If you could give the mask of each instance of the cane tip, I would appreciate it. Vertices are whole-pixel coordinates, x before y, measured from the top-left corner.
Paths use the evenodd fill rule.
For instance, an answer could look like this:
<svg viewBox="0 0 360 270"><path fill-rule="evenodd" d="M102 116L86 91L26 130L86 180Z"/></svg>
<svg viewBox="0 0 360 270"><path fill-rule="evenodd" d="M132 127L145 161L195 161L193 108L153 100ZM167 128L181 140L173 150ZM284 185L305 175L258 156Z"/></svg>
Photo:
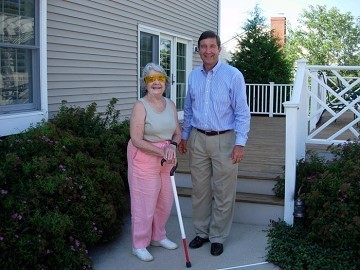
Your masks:
<svg viewBox="0 0 360 270"><path fill-rule="evenodd" d="M186 267L189 268L191 267L191 262L189 261L187 262L186 263Z"/></svg>

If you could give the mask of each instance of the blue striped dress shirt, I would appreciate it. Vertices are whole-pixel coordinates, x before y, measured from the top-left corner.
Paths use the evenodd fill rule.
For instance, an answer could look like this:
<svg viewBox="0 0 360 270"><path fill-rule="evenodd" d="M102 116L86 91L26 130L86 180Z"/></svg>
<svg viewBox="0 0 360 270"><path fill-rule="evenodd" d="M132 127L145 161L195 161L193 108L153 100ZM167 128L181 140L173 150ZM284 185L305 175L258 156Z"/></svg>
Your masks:
<svg viewBox="0 0 360 270"><path fill-rule="evenodd" d="M190 73L188 81L188 90L184 107L184 120L182 134L182 139L186 140L188 139L192 128L196 128L208 131L236 130L236 140L235 144L245 146L250 128L250 111L247 103L245 83L242 73L237 69L227 64L222 63L219 59L217 64L213 69L206 73L203 66L196 68Z"/></svg>

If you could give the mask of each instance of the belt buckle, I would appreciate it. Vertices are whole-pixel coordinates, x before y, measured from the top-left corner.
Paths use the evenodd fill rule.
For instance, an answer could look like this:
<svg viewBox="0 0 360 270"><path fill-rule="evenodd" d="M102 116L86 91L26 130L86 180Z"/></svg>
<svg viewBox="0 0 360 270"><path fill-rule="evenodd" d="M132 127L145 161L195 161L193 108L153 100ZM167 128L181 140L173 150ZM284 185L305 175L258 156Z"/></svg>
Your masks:
<svg viewBox="0 0 360 270"><path fill-rule="evenodd" d="M218 135L221 133L218 131L207 131L207 135L210 136Z"/></svg>

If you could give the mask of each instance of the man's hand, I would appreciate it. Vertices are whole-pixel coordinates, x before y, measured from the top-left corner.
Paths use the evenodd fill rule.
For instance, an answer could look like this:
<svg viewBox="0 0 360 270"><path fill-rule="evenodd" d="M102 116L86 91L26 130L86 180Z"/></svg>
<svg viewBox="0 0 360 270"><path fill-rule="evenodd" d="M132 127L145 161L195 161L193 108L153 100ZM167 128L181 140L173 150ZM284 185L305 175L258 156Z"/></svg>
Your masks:
<svg viewBox="0 0 360 270"><path fill-rule="evenodd" d="M236 145L235 145L232 152L232 162L233 164L238 163L243 160L244 156L244 152L245 148L244 146Z"/></svg>
<svg viewBox="0 0 360 270"><path fill-rule="evenodd" d="M178 149L181 154L183 154L187 153L187 140L184 140L182 139L178 146Z"/></svg>

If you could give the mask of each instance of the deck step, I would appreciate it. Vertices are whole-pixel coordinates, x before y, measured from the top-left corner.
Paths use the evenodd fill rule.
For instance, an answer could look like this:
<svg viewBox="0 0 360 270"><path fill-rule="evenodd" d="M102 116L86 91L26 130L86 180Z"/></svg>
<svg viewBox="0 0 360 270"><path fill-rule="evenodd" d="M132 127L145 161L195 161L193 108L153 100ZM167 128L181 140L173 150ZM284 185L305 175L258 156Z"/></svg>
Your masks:
<svg viewBox="0 0 360 270"><path fill-rule="evenodd" d="M274 195L273 188L276 183L276 179L272 178L264 177L256 177L256 178L244 176L238 176L237 188L237 192L250 193L269 195ZM189 173L185 173L177 171L175 175L176 186L179 187L192 188L191 177Z"/></svg>
<svg viewBox="0 0 360 270"><path fill-rule="evenodd" d="M284 200L277 197L273 195L256 194L252 193L237 192L236 198L236 202L259 203L258 204L278 205L283 206L284 204ZM181 187L177 187L178 196L189 197L191 197L192 189L190 188Z"/></svg>
<svg viewBox="0 0 360 270"><path fill-rule="evenodd" d="M278 221L279 219L283 220L284 207L283 204L284 204L283 200L279 199L274 196L259 194L251 194L238 192L237 195L233 220L235 222L246 224L261 225L269 225L272 220ZM192 218L191 192L191 188L177 187L180 208L182 217ZM177 211L175 202L172 209L172 215L177 215Z"/></svg>

